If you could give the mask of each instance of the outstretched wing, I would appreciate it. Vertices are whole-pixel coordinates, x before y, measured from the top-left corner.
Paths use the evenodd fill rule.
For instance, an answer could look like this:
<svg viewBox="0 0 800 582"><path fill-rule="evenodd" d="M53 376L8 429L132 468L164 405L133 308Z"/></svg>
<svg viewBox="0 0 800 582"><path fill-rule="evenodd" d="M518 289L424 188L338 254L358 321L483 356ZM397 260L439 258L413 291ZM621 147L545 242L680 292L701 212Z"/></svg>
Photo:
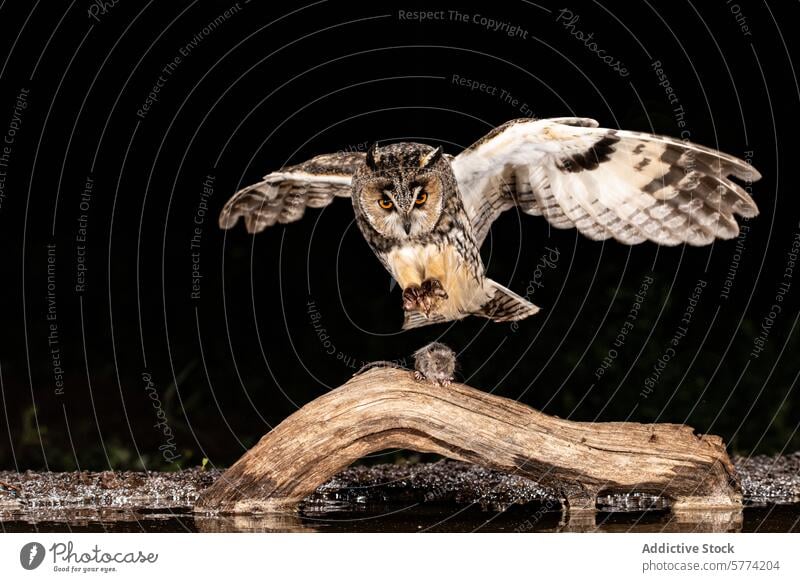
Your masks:
<svg viewBox="0 0 800 582"><path fill-rule="evenodd" d="M578 118L558 118L541 120L519 119L500 126L457 156L452 164L478 244L483 242L492 223L500 213L516 206L525 213L544 216L555 228L576 228L590 239L601 240L612 237L624 243L635 244L648 240L666 245L675 245L684 242L694 245L708 244L716 238L733 238L740 232L734 214L749 218L758 214L757 207L743 187L728 178L732 176L748 182L760 179L760 174L746 162L718 151L667 137L629 131L598 128L595 120Z"/></svg>
<svg viewBox="0 0 800 582"><path fill-rule="evenodd" d="M227 229L236 224L240 216L244 217L245 225L249 233L257 233L277 222L282 223L294 222L303 217L306 207L317 208L327 206L336 197L349 197L351 192L351 179L358 166L364 162L365 156L364 152L338 152L338 153L319 155L301 164L291 166L265 176L262 181L240 190L224 205L219 218L220 228Z"/></svg>

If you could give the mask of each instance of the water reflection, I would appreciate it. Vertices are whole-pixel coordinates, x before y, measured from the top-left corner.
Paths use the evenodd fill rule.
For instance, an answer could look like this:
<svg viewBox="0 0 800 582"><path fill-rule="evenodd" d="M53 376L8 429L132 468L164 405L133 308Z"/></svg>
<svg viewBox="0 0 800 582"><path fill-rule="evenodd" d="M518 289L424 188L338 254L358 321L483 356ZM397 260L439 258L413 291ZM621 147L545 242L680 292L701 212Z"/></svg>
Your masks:
<svg viewBox="0 0 800 582"><path fill-rule="evenodd" d="M303 522L302 518L297 514L291 513L273 513L257 516L203 516L199 515L194 517L194 523L198 531L206 533L254 532L281 533L306 532L318 531L316 527Z"/></svg>
<svg viewBox="0 0 800 582"><path fill-rule="evenodd" d="M540 504L530 504L512 507L503 511L485 511L478 507L421 503L412 503L408 505L342 506L322 511L317 508L296 513L279 513L255 516L209 515L195 515L186 507L150 511L140 510L40 510L23 513L0 513L0 532L136 532L140 531L173 532L195 531L202 532L495 532L706 532L800 532L800 504L746 507L742 510L685 511L674 513L662 509L642 511L563 512L557 507L550 509Z"/></svg>

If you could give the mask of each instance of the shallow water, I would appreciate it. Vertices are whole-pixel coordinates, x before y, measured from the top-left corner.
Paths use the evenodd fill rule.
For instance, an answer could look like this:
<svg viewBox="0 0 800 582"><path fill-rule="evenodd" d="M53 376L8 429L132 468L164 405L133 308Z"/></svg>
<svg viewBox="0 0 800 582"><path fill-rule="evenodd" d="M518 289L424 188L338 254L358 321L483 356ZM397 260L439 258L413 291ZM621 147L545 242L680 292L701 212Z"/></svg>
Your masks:
<svg viewBox="0 0 800 582"><path fill-rule="evenodd" d="M0 532L79 532L86 531L129 532L192 532L289 531L354 532L480 531L487 532L627 532L800 532L800 453L777 457L761 456L735 459L746 503L742 510L670 513L668 499L650 495L620 494L599 496L597 514L562 513L556 493L526 478L455 461L352 466L322 485L302 503L297 513L250 516L194 515L190 509L198 496L221 475L221 471L193 469L169 473L117 472L0 472Z"/></svg>
<svg viewBox="0 0 800 582"><path fill-rule="evenodd" d="M413 503L405 505L382 504L359 507L340 507L302 512L298 514L274 514L262 516L208 516L194 515L189 508L146 510L131 509L108 511L82 510L43 510L16 515L7 514L0 519L0 531L7 532L333 532L680 532L800 532L800 504L747 507L737 512L691 512L675 515L665 510L622 512L599 512L595 515L566 516L557 508L550 510L546 505L533 503L509 508L500 512L486 511L475 505L463 507L450 504Z"/></svg>

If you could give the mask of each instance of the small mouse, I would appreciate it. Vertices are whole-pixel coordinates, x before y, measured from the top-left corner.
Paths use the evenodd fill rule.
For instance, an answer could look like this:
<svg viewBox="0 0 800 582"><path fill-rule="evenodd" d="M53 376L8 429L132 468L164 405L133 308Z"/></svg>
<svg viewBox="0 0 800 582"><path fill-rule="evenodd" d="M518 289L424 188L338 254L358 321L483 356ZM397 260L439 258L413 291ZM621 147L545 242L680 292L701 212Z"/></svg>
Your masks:
<svg viewBox="0 0 800 582"><path fill-rule="evenodd" d="M437 342L433 342L417 350L413 355L415 363L415 369L414 376L419 381L426 381L439 386L446 386L451 383L456 367L456 355L454 351L444 344Z"/></svg>

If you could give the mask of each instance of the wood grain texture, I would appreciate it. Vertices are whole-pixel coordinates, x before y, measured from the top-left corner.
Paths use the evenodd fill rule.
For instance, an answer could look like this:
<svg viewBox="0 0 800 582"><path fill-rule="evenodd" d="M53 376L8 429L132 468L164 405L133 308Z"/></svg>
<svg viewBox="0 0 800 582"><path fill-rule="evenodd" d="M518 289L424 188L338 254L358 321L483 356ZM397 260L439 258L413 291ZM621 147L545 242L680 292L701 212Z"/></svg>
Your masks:
<svg viewBox="0 0 800 582"><path fill-rule="evenodd" d="M440 387L416 381L410 371L384 367L371 369L302 407L261 439L201 495L195 508L196 512L257 513L291 509L316 488L356 460L376 451L397 448L433 453L524 476L556 489L569 510L594 510L597 494L639 492L663 495L671 499L673 509L700 508L733 508L741 506L741 486L720 436L696 435L691 427L674 424L604 423L574 422L546 415L520 403L461 384Z"/></svg>

